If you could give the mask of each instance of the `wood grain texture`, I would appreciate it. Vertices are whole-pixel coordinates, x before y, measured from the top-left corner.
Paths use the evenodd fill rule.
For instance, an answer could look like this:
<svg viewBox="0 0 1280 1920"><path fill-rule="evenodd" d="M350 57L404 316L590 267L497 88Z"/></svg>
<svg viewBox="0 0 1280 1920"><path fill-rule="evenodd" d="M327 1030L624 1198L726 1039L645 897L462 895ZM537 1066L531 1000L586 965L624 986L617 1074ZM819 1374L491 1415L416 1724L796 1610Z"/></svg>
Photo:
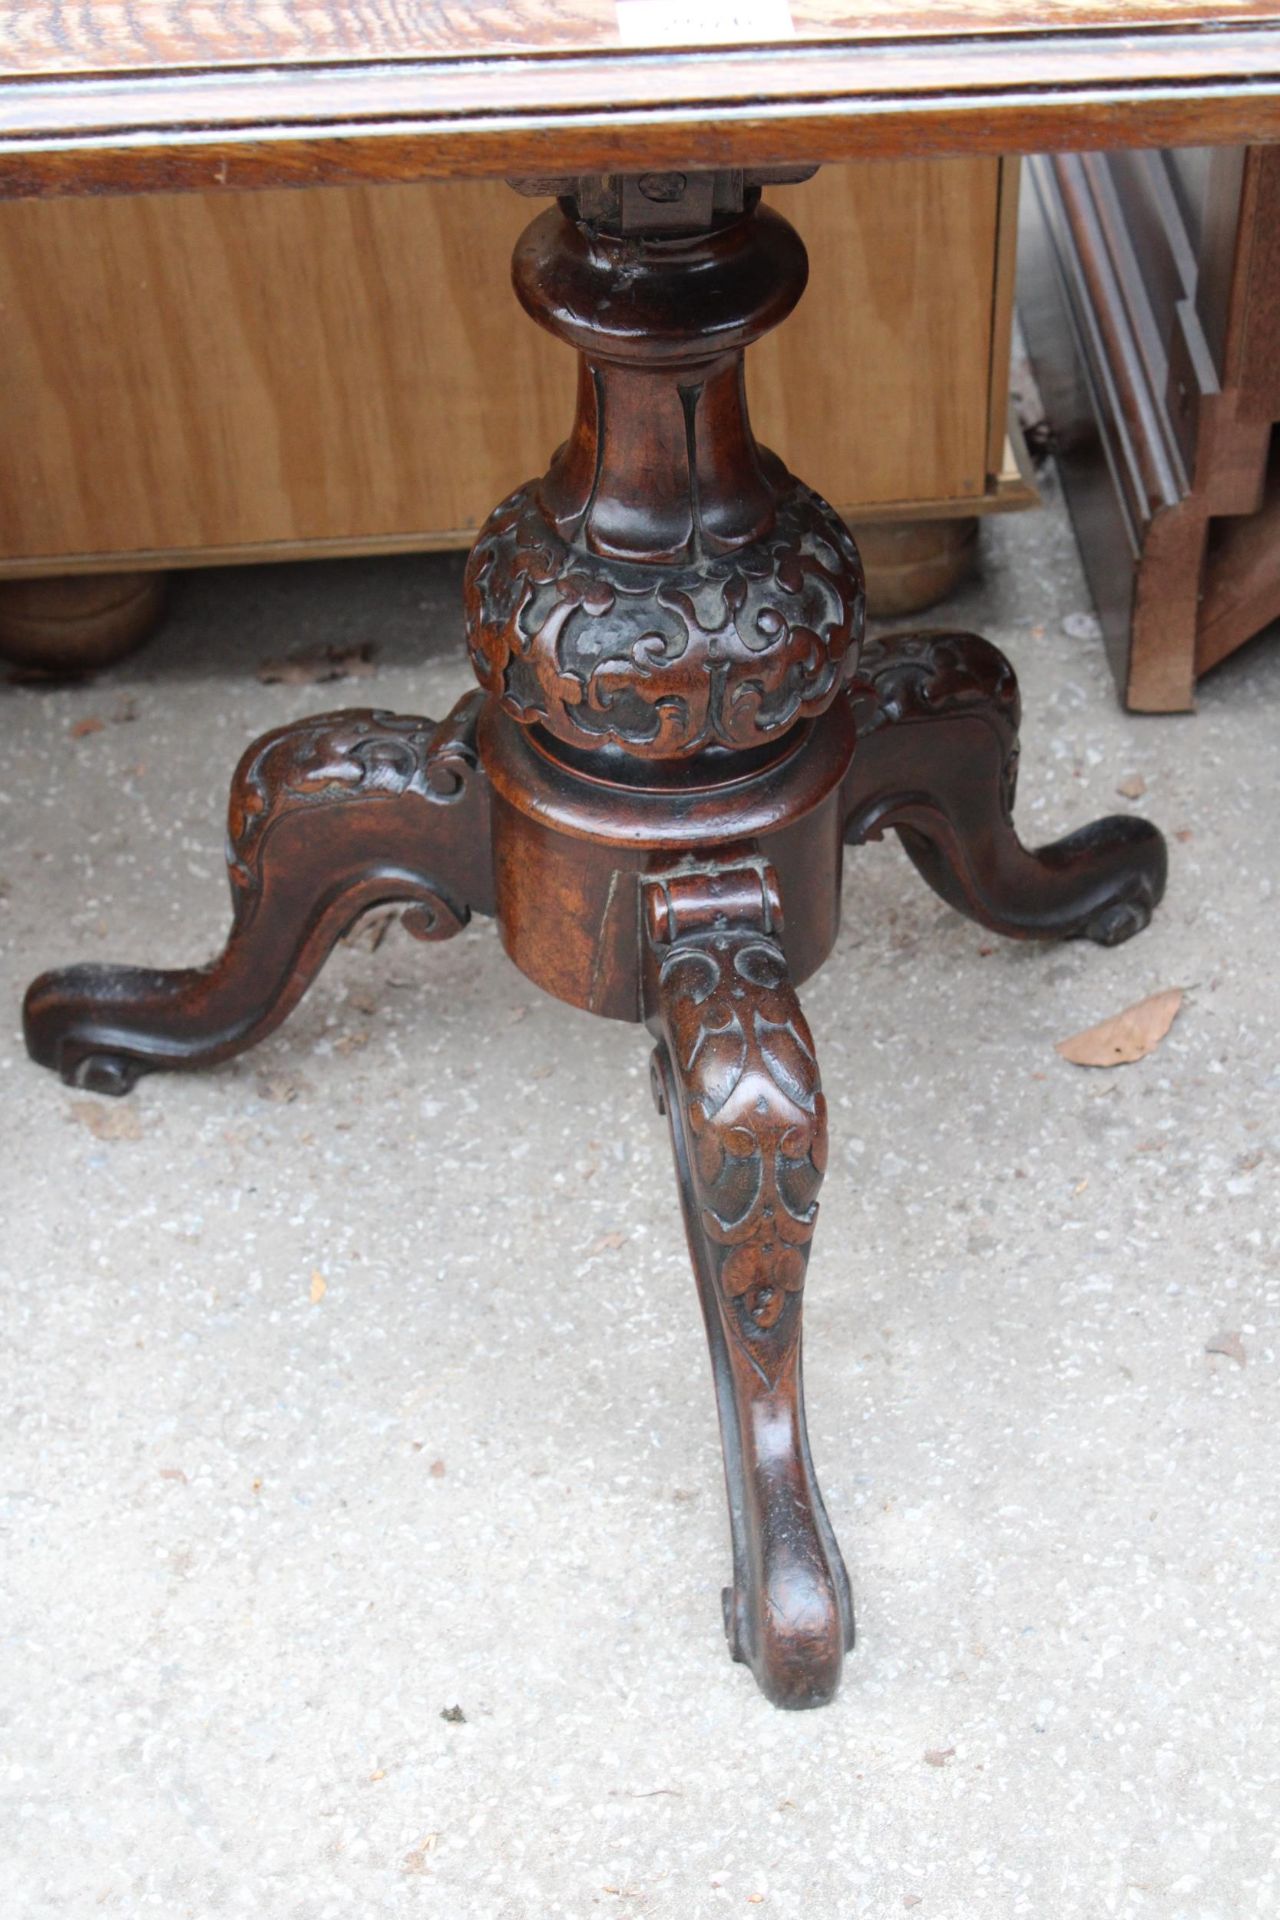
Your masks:
<svg viewBox="0 0 1280 1920"><path fill-rule="evenodd" d="M1195 666L1197 674L1204 673L1280 616L1280 474L1273 474L1260 509L1252 515L1212 521L1204 569L1196 641Z"/></svg>
<svg viewBox="0 0 1280 1920"><path fill-rule="evenodd" d="M538 208L498 182L465 182L417 187L0 204L0 293L8 376L0 386L0 573L31 565L171 564L429 544L466 546L495 503L541 469L574 415L573 354L522 318L509 290L509 260L516 237ZM842 167L769 195L807 239L811 285L795 314L747 355L749 397L758 435L845 512L969 510L988 493L984 449L988 419L1003 426L1005 388L987 395L998 163L981 160Z"/></svg>
<svg viewBox="0 0 1280 1920"><path fill-rule="evenodd" d="M924 4L796 5L793 36L766 46L653 48L620 44L616 10L604 0L556 6L291 5L190 8L171 0L126 5L30 5L6 0L0 29L0 194L189 189L424 177L846 159L853 157L1251 141L1280 137L1280 9L1247 0L1208 9L1190 0L966 6Z"/></svg>
<svg viewBox="0 0 1280 1920"><path fill-rule="evenodd" d="M1017 231L1021 186L1021 162L1014 156L1004 162L997 178L997 197L991 325L989 331L990 354L989 381L990 398L986 468L993 474L1002 466L1008 423L1001 417L1000 404L1010 391L1013 321L1016 287Z"/></svg>
<svg viewBox="0 0 1280 1920"><path fill-rule="evenodd" d="M75 202L0 208L0 311L4 312L9 375L0 404L8 456L0 465L0 517L6 554L188 550L476 527L498 497L541 465L572 417L572 357L523 321L509 290L509 252L532 209L499 182L434 188ZM485 392L492 368L503 371L499 393Z"/></svg>
<svg viewBox="0 0 1280 1920"><path fill-rule="evenodd" d="M173 0L8 0L0 12L4 49L14 70L29 74L158 71L261 62L287 66L343 58L378 60L465 58L502 53L601 52L620 46L662 47L664 34L646 30L644 9L634 9L621 30L614 0L493 0L486 4L432 4L427 0L343 0L339 6L307 0L224 0L214 8ZM1280 22L1280 8L1243 0L1010 0L856 0L793 0L790 11L794 39L840 41L1037 34L1080 29L1120 29L1129 34L1173 27Z"/></svg>
<svg viewBox="0 0 1280 1920"><path fill-rule="evenodd" d="M1064 486L1121 697L1136 711L1180 711L1193 707L1196 678L1280 612L1280 569L1274 491L1267 497L1268 463L1280 410L1277 346L1280 317L1280 148L1255 148L1237 171L1234 205L1219 191L1234 169L1201 168L1200 193L1184 155L1116 155L1032 160L1022 245L1022 319L1050 423L1058 441Z"/></svg>
<svg viewBox="0 0 1280 1920"><path fill-rule="evenodd" d="M43 672L77 674L93 672L122 659L152 634L164 614L167 578L163 572L142 571L0 581L0 657Z"/></svg>
<svg viewBox="0 0 1280 1920"><path fill-rule="evenodd" d="M988 160L888 163L824 172L803 186L770 188L766 195L802 232L810 257L809 288L794 315L748 355L748 389L757 436L796 465L818 492L855 517L861 506L896 500L979 499L987 488L986 439L996 419L1003 444L1008 370L997 395L988 387L1001 168ZM1012 317L1004 314L1006 343Z"/></svg>

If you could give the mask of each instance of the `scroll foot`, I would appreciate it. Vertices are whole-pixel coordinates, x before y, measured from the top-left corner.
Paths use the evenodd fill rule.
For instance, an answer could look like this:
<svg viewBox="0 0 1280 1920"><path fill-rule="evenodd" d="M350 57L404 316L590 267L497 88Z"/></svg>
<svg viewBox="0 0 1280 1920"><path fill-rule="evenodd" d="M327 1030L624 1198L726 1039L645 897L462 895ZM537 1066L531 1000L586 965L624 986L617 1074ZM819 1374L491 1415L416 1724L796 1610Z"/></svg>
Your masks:
<svg viewBox="0 0 1280 1920"><path fill-rule="evenodd" d="M278 1025L299 1001L337 939L371 906L409 902L404 924L421 939L444 939L464 926L471 909L491 911L487 792L475 758L474 723L483 696L474 693L462 701L443 725L361 709L320 716L268 733L247 750L232 781L227 854L233 901L233 925L223 953L209 966L167 971L129 966L80 965L40 976L26 993L24 1023L28 1052L70 1084L106 1094L125 1094L146 1071L208 1065L243 1051Z"/></svg>
<svg viewBox="0 0 1280 1920"><path fill-rule="evenodd" d="M940 631L895 636L865 648L851 693L859 731L847 793L847 840L855 844L894 828L914 865L936 892L959 911L1000 933L1019 938L1085 938L1109 947L1144 929L1164 892L1168 864L1164 839L1154 825L1134 816L1108 816L1034 852L1022 846L1012 823L1018 756L1019 696L1013 671L999 650L976 635Z"/></svg>

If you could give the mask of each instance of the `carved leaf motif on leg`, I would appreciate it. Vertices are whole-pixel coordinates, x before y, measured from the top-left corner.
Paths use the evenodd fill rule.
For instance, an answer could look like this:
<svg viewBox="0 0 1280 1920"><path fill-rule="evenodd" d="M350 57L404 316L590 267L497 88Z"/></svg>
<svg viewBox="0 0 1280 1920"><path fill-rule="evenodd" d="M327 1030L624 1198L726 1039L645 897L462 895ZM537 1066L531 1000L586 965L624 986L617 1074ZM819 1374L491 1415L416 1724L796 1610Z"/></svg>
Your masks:
<svg viewBox="0 0 1280 1920"><path fill-rule="evenodd" d="M409 793L446 805L460 800L477 764L471 722L481 697L472 696L444 723L372 709L352 709L314 716L263 735L243 756L233 781L228 819L228 864L233 886L255 891L261 884L261 850L267 826L275 826L286 812L361 794L399 797Z"/></svg>
<svg viewBox="0 0 1280 1920"><path fill-rule="evenodd" d="M803 1289L826 1156L826 1116L813 1044L773 930L776 879L743 871L734 877L707 873L698 898L671 886L653 918L659 965L656 983L654 1079L660 1103L669 1113L690 1249L704 1312L719 1410L733 1542L734 1583L723 1595L726 1627L734 1657L749 1663L768 1698L785 1707L811 1707L831 1698L854 1633L849 1581L817 1483L805 1428L801 1362ZM759 918L728 925L719 910L735 890L747 912L753 879Z"/></svg>
<svg viewBox="0 0 1280 1920"><path fill-rule="evenodd" d="M787 1344L789 1302L801 1292L817 1216L817 1194L826 1162L826 1114L811 1037L796 1000L781 949L774 940L753 934L682 941L669 952L660 972L660 986L689 1128L691 1165L701 1222L742 1342L763 1379L775 1381Z"/></svg>

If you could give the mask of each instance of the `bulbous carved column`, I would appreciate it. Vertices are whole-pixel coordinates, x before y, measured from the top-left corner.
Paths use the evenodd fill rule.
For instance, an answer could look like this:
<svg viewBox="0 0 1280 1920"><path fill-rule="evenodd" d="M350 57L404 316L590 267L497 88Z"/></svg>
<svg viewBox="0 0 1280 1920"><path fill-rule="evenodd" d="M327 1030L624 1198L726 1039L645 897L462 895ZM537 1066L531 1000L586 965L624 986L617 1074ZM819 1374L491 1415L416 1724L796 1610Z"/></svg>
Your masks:
<svg viewBox="0 0 1280 1920"><path fill-rule="evenodd" d="M708 750L757 750L831 704L854 669L865 615L862 571L854 543L836 514L753 439L742 376L744 349L793 310L808 277L804 246L792 227L747 190L745 207L691 231L609 231L568 199L534 219L516 246L513 269L516 291L530 315L580 352L577 413L572 432L545 476L518 489L491 515L470 557L466 581L468 639L478 678L510 714L581 750L611 743L645 760L684 760Z"/></svg>

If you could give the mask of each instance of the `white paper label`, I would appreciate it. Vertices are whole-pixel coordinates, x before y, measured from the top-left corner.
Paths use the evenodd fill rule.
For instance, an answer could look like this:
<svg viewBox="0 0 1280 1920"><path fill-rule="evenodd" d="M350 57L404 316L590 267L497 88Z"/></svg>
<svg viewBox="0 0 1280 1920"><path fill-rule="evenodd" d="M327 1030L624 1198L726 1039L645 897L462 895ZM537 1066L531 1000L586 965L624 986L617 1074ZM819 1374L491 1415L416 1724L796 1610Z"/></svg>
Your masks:
<svg viewBox="0 0 1280 1920"><path fill-rule="evenodd" d="M655 48L723 44L749 45L765 41L790 40L795 34L788 0L616 0L620 41L625 45Z"/></svg>

